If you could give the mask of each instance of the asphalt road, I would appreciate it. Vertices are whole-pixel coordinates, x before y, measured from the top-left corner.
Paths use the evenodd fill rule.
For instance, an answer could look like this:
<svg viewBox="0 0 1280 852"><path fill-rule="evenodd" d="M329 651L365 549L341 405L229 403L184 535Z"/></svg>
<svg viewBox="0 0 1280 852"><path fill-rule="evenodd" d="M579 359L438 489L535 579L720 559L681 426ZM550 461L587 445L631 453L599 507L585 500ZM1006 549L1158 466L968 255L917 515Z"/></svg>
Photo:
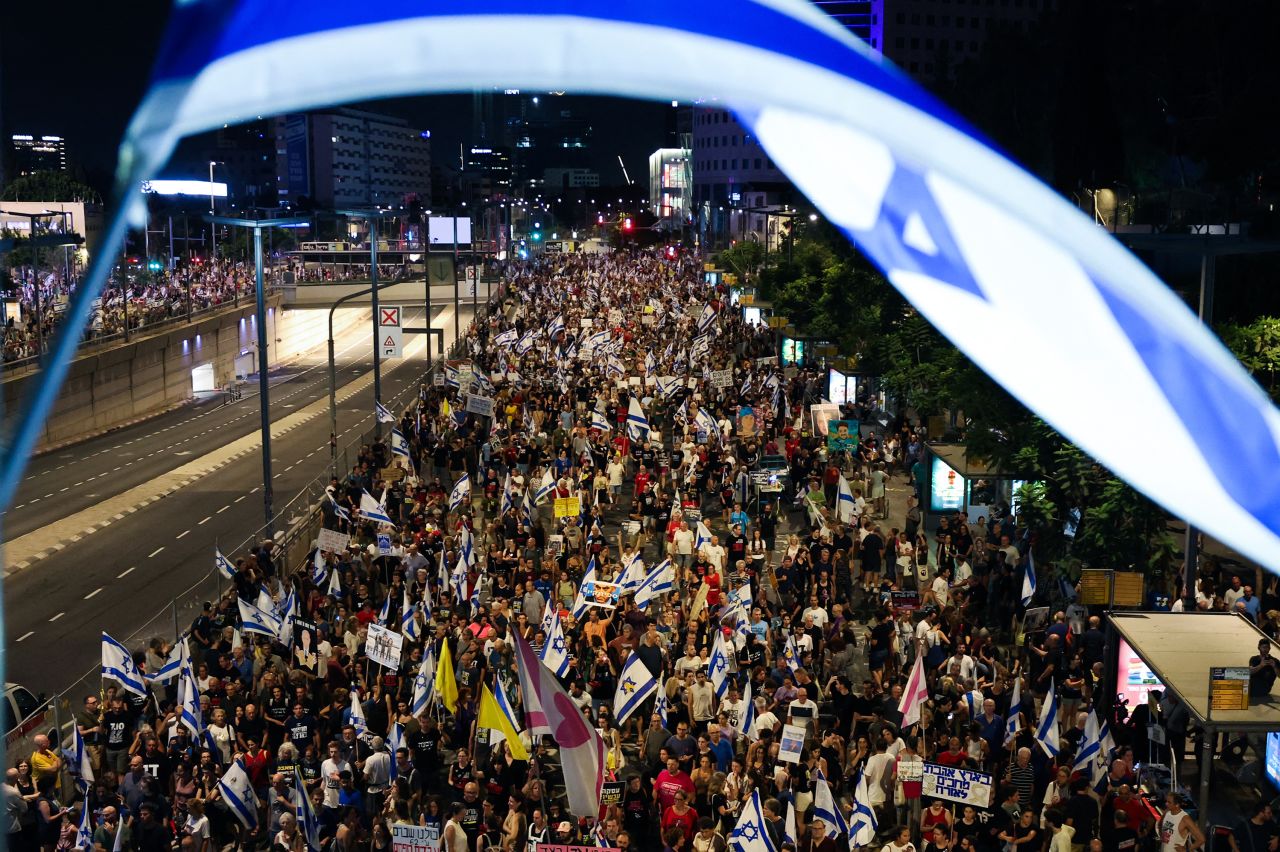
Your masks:
<svg viewBox="0 0 1280 852"><path fill-rule="evenodd" d="M170 601L210 571L215 541L229 550L263 525L261 454L254 451L13 575L6 580L5 643L9 653L7 679L37 692L58 693L94 666L99 658L99 632L103 630L122 640L144 627L171 635ZM20 535L19 521L31 528L36 517L48 523L226 444L258 427L258 400L247 393L241 402L224 407L220 402L180 410L153 421L50 455L30 471L41 488L24 488L22 495L52 493L52 511L26 505L6 518L6 537ZM329 455L329 417L318 416L272 441L274 492L277 511L326 468ZM327 368L320 367L283 378L271 396L273 420L327 395ZM344 446L372 425L372 385L338 406L339 446ZM389 408L405 403L415 391L425 362L420 357L384 374L382 397ZM367 345L352 347L338 379L340 387L372 369ZM180 627L185 630L197 612L188 607L180 611Z"/></svg>

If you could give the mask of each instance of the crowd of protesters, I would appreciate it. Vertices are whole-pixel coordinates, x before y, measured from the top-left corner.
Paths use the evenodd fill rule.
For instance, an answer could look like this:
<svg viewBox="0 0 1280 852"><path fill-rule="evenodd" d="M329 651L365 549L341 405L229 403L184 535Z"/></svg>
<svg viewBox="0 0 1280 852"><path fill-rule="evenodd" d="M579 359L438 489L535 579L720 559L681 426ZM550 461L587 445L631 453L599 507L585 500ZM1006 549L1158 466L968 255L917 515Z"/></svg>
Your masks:
<svg viewBox="0 0 1280 852"><path fill-rule="evenodd" d="M425 826L430 849L537 851L537 843L586 844L640 850L725 851L747 802L758 792L772 848L824 852L853 845L844 831L860 788L877 821L873 845L891 852L1196 851L1206 839L1175 793L1152 802L1141 795L1138 763L1168 762L1170 745L1148 740L1146 721L1157 713L1173 733L1186 710L1158 693L1130 719L1098 711L1105 633L1063 585L1042 577L1035 603L1054 613L1040 630L1025 629L1027 538L1004 507L976 524L957 514L927 533L914 486L923 475L921 430L861 399L844 405L838 417L864 424L854 444L830 443L808 409L822 398L825 376L812 369L779 366L771 330L746 324L693 260L619 255L550 258L508 270L508 300L467 332L465 361L450 364L446 385L424 384L417 404L331 483L322 526L352 538L347 550L315 551L302 566L288 565L270 541L236 558L231 592L208 605L185 635L206 730L196 738L183 726L173 679L134 695L108 679L104 694L87 696L76 723L91 756L94 782L76 805L60 804L46 744L6 779L26 807L11 819L10 848L63 848L91 808L96 848L168 849L307 848L309 834L298 822L300 789L312 801L326 850L389 849L394 824ZM562 628L569 661L558 678L604 740L607 777L622 787L595 815L568 811L556 743L521 732L520 749L479 723L482 695L500 691L521 719L514 634L544 655L551 611ZM671 559L673 588L641 608L630 593L605 606L580 606L582 577L620 583L635 560L649 569ZM924 762L986 773L993 788L986 806L923 797ZM656 695L621 723L612 716L620 671L634 652L660 684ZM256 825L238 819L217 782L233 762L245 768L259 804ZM449 662L457 694L413 711L424 658ZM267 637L243 629L241 603L266 599L293 619L290 634ZM403 635L398 669L370 663L365 646L373 623ZM1275 849L1270 813L1262 811L1237 833L1243 850ZM724 695L712 688L709 664L718 636L732 648ZM161 671L175 651L159 639L134 655L145 672ZM927 698L904 713L903 692L917 667L927 677ZM804 729L802 752L788 760L781 740L786 725ZM828 785L843 819L816 814L819 784ZM466 391L492 399L493 416L466 413ZM1038 731L1046 702L1057 702L1061 727ZM393 523L376 523L360 513L369 494ZM633 396L642 404L645 428L627 428ZM450 500L464 475L472 486L463 501ZM1098 757L1076 760L1090 736Z"/></svg>

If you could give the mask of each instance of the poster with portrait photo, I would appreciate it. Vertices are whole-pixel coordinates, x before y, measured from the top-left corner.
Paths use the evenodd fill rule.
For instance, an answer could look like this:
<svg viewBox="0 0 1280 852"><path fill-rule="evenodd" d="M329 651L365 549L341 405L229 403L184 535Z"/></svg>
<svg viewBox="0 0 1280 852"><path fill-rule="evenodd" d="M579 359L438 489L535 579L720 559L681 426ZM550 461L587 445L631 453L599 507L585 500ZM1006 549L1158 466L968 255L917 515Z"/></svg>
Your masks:
<svg viewBox="0 0 1280 852"><path fill-rule="evenodd" d="M293 630L292 667L298 669L311 676L319 676L319 663L317 627L314 623L303 621L295 618Z"/></svg>
<svg viewBox="0 0 1280 852"><path fill-rule="evenodd" d="M826 442L828 450L834 452L856 452L859 444L859 422L854 420L846 420L837 419L828 421L826 435Z"/></svg>

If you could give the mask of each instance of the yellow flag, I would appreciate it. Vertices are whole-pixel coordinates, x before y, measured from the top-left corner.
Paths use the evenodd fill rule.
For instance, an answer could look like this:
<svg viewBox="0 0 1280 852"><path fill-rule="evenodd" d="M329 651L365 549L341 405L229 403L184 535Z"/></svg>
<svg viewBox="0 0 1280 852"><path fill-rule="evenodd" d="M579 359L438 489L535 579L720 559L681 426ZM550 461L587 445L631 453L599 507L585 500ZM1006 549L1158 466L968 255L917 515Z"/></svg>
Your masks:
<svg viewBox="0 0 1280 852"><path fill-rule="evenodd" d="M440 660L437 668L435 684L436 693L450 713L456 712L458 691L448 644L446 642L441 649Z"/></svg>
<svg viewBox="0 0 1280 852"><path fill-rule="evenodd" d="M482 684L482 692L477 720L477 726L499 733L506 741L514 759L524 761L528 760L529 756L512 721L500 708L494 696L487 686Z"/></svg>

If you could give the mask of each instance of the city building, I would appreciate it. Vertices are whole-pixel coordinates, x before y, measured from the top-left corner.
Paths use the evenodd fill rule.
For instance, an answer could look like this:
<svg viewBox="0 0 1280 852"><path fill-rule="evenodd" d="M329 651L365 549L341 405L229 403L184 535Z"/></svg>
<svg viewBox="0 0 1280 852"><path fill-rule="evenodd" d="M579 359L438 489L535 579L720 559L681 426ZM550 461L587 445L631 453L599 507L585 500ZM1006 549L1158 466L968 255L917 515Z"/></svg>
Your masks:
<svg viewBox="0 0 1280 852"><path fill-rule="evenodd" d="M26 236L32 221L28 214L56 213L56 216L41 217L36 224L37 234L48 232L76 235L83 240L82 247L86 253L94 251L99 243L104 225L104 210L100 204L77 201L71 202L7 201L0 204L0 230L10 230L21 236ZM68 247L61 252L73 258L76 253L74 248ZM84 255L79 259L83 263Z"/></svg>
<svg viewBox="0 0 1280 852"><path fill-rule="evenodd" d="M600 187L600 176L598 172L584 168L548 168L543 171L543 177L541 188L545 191L558 191L564 189L595 188Z"/></svg>
<svg viewBox="0 0 1280 852"><path fill-rule="evenodd" d="M692 212L693 186L691 160L691 151L686 148L660 148L649 156L649 201L652 211L658 218L660 227L666 230L678 231L690 222Z"/></svg>
<svg viewBox="0 0 1280 852"><path fill-rule="evenodd" d="M406 195L415 194L428 199L431 193L430 131L412 128L403 119L355 109L343 108L329 111L288 115L275 119L275 131L277 195L281 202L297 205L303 200L318 208L402 206Z"/></svg>
<svg viewBox="0 0 1280 852"><path fill-rule="evenodd" d="M67 171L66 143L64 137L51 135L12 134L10 142L10 173L12 177L25 176L37 171Z"/></svg>
<svg viewBox="0 0 1280 852"><path fill-rule="evenodd" d="M1057 0L870 0L870 31L865 40L901 68L926 85L951 77L957 65L978 55L983 48L989 35L1005 28L1026 31L1045 13L1055 9ZM828 7L858 4L818 3Z"/></svg>
<svg viewBox="0 0 1280 852"><path fill-rule="evenodd" d="M877 38L873 28L874 0L812 0L813 4L841 24L859 38L878 49Z"/></svg>
<svg viewBox="0 0 1280 852"><path fill-rule="evenodd" d="M511 149L500 146L474 146L468 149L464 159L463 180L463 191L465 196L476 201L501 200L512 196L513 172Z"/></svg>
<svg viewBox="0 0 1280 852"><path fill-rule="evenodd" d="M753 135L738 122L731 111L705 102L693 107L692 130L692 207L703 243L713 247L738 239L766 240L767 217L759 211L798 201L798 193L784 174L778 169Z"/></svg>

